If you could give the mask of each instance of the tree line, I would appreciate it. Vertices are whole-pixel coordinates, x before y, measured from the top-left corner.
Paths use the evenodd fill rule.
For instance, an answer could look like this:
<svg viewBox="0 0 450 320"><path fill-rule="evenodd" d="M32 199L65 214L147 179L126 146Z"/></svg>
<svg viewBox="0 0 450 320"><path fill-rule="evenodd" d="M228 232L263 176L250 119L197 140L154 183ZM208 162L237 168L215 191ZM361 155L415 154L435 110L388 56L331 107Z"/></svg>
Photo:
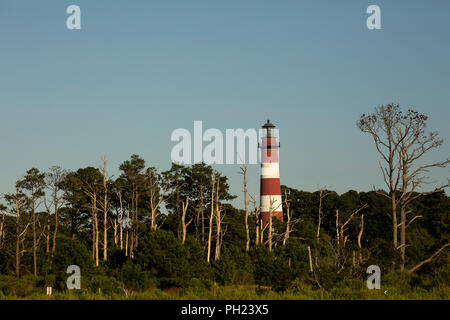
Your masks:
<svg viewBox="0 0 450 320"><path fill-rule="evenodd" d="M0 210L0 271L4 274L47 276L61 273L65 265L79 261L95 275L96 270L103 270L111 276L117 272L124 283L143 283L149 279L164 280L167 285L184 285L191 278L229 283L246 282L285 288L300 278L318 287L328 287L335 279L364 278L364 265L377 264L386 272L406 271L410 273L441 274L449 267L449 256L445 249L450 246L450 201L444 191L448 183L429 191L421 189L431 181L425 175L430 168L448 166L449 159L428 164L421 161L423 156L444 143L438 134L426 130L426 116L412 110L403 113L397 104L378 107L373 114L363 114L357 122L359 129L372 137L380 158L379 167L387 189L362 192L350 191L341 195L324 187L316 192L305 192L282 185L284 222L270 218L267 227L261 223L257 195L248 192L247 166L243 164L240 171L243 179L243 210L233 207L229 201L237 197L229 192L228 178L204 163L187 166L173 163L169 170L161 172L136 154L119 165L120 175L115 178L109 175L105 157L99 167L85 167L72 172L55 165L46 172L33 168L15 183L14 191L4 195Z"/></svg>

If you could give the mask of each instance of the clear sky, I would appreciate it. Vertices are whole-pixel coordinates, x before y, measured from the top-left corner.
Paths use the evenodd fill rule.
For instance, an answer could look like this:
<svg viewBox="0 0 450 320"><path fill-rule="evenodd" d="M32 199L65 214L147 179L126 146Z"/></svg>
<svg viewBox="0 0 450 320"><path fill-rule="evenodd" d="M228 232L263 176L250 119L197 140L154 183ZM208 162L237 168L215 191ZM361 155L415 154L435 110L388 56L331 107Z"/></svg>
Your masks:
<svg viewBox="0 0 450 320"><path fill-rule="evenodd" d="M370 137L360 133L355 124L361 113L371 112L378 105L396 102L405 108L413 108L430 116L429 127L440 132L447 143L427 159L438 160L450 155L450 1L313 0L305 1L226 0L140 1L96 0L46 1L0 0L0 193L12 192L15 180L33 166L43 170L58 164L67 169L100 165L103 154L109 159L110 173L118 176L118 165L134 153L144 157L147 163L165 170L170 167L171 132L179 127L193 130L193 120L203 120L203 128L258 128L269 118L281 131L280 167L282 184L304 190L312 191L324 186L342 193L350 189L365 191L382 186L377 155ZM72 4L81 6L82 30L66 29L66 8ZM215 167L230 177L233 194L241 195L241 178L238 166L222 165ZM382 30L368 30L366 8L371 4L380 5ZM259 193L259 166L254 165L249 168L250 191ZM449 177L449 169L444 169L430 175L439 182ZM235 205L243 206L241 197Z"/></svg>

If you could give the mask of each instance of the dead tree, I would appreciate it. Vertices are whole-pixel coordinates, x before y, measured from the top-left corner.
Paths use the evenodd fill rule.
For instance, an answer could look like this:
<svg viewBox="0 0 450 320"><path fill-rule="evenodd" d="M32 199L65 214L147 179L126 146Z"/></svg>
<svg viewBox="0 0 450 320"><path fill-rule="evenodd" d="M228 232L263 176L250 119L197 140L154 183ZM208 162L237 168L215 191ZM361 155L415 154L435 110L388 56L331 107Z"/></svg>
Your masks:
<svg viewBox="0 0 450 320"><path fill-rule="evenodd" d="M214 213L214 203L215 183L215 175L213 172L212 178L211 197L211 208L209 220L209 232L208 236L207 255L207 261L208 263L210 262L211 248L212 236L212 232Z"/></svg>
<svg viewBox="0 0 450 320"><path fill-rule="evenodd" d="M84 181L82 181L83 185L82 188L84 193L89 197L90 201L90 207L92 222L92 256L96 266L99 266L99 234L98 211L98 196L95 184Z"/></svg>
<svg viewBox="0 0 450 320"><path fill-rule="evenodd" d="M128 249L129 237L129 233L130 223L129 225L130 217L129 215L130 211L130 205L128 205L127 215L126 224L126 236L125 251L125 255L128 256Z"/></svg>
<svg viewBox="0 0 450 320"><path fill-rule="evenodd" d="M120 207L119 222L120 238L120 248L123 249L123 205L121 192L122 191L118 190L119 201Z"/></svg>
<svg viewBox="0 0 450 320"><path fill-rule="evenodd" d="M103 165L102 169L103 177L103 190L104 194L102 206L102 210L104 214L103 217L103 261L107 261L107 245L108 241L107 239L108 229L107 224L108 226L108 216L109 208L108 197L107 178L107 174L106 170L107 164L106 155L103 159Z"/></svg>
<svg viewBox="0 0 450 320"><path fill-rule="evenodd" d="M216 183L215 205L216 221L216 241L215 256L215 260L219 259L220 258L221 250L221 240L220 242L221 236L221 207L219 202L220 184L220 176L219 176Z"/></svg>
<svg viewBox="0 0 450 320"><path fill-rule="evenodd" d="M364 216L362 213L361 218L360 231L358 235L358 239L359 255L359 264L362 264L363 257L362 254L362 248L361 239L363 234L364 228Z"/></svg>
<svg viewBox="0 0 450 320"><path fill-rule="evenodd" d="M246 250L248 253L250 246L250 237L248 221L248 217L249 213L248 206L247 193L248 195L247 184L247 165L243 163L243 167L239 168L241 169L241 173L243 176L244 196L245 214L245 218L246 238Z"/></svg>
<svg viewBox="0 0 450 320"><path fill-rule="evenodd" d="M260 208L261 207L257 206L257 201L256 196L254 196L250 193L248 193L248 194L252 200L254 209L253 208L253 212L255 217L255 245L257 246L260 242L261 223L260 214Z"/></svg>
<svg viewBox="0 0 450 320"><path fill-rule="evenodd" d="M409 204L422 195L439 192L448 187L450 183L444 184L432 191L418 191L430 182L424 173L433 168L445 168L450 162L450 157L443 161L422 165L416 165L428 152L441 146L443 142L439 137L437 132L426 132L426 122L428 117L410 109L405 113L401 112L399 105L392 105L377 107L375 113L368 115L363 114L358 122L358 127L363 131L371 134L378 152L382 158L384 165L380 164L385 184L389 187L389 193L379 192L378 193L391 199L393 228L393 240L394 248L401 251L401 262L400 269L404 270L405 266L406 238L407 227L422 216L417 215L409 219L408 215L413 212L409 209ZM400 208L400 223L398 223L397 212ZM398 228L400 228L400 244L398 240Z"/></svg>
<svg viewBox="0 0 450 320"><path fill-rule="evenodd" d="M312 258L310 246L306 247L308 248L308 252L309 262L310 271L312 274L313 270Z"/></svg>
<svg viewBox="0 0 450 320"><path fill-rule="evenodd" d="M339 217L339 210L336 210L336 258L337 264L340 269L339 272L344 268L346 260L345 248L348 241L348 235L345 234L348 223L353 219L356 214L368 206L366 203L359 208L353 212L347 220L342 224L340 224Z"/></svg>
<svg viewBox="0 0 450 320"><path fill-rule="evenodd" d="M54 223L53 233L52 238L52 247L51 251L52 257L55 253L56 249L56 238L58 233L59 221L59 211L66 203L64 198L64 194L62 194L62 185L65 180L67 176L67 172L58 166L54 166L50 168L50 171L46 175L46 181L47 187L50 191L51 195L51 202L50 207L53 207ZM49 213L51 211L48 209Z"/></svg>
<svg viewBox="0 0 450 320"><path fill-rule="evenodd" d="M157 230L157 219L159 215L159 208L162 202L167 201L167 186L161 187L161 183L159 175L154 168L148 168L146 172L147 184L149 199L150 211L151 215L150 220L152 230Z"/></svg>
<svg viewBox="0 0 450 320"><path fill-rule="evenodd" d="M397 152L399 161L401 183L399 200L401 217L400 230L401 271L405 269L406 237L406 229L413 221L422 217L418 215L408 219L407 215L413 212L409 208L409 204L416 199L424 195L442 191L450 185L450 181L446 184L427 192L422 191L424 186L431 183L426 175L429 170L433 168L445 168L450 162L450 158L437 162L421 165L417 164L428 151L438 148L443 144L443 139L439 138L438 132L426 132L426 121L428 117L413 110L408 110L407 114L401 117L400 125L395 127L395 135L397 140L400 141Z"/></svg>
<svg viewBox="0 0 450 320"><path fill-rule="evenodd" d="M283 245L285 245L287 241L290 237L291 232L292 232L294 227L300 220L300 218L292 220L292 213L290 209L290 201L288 198L287 191L285 188L284 192L284 196L285 194L284 200L286 208L286 217L287 215L286 229L283 240Z"/></svg>
<svg viewBox="0 0 450 320"><path fill-rule="evenodd" d="M6 236L5 225L6 207L4 206L0 203L1 220L0 225L0 248L4 248Z"/></svg>
<svg viewBox="0 0 450 320"><path fill-rule="evenodd" d="M388 198L391 203L391 211L390 215L393 225L393 245L396 250L398 247L398 229L397 212L398 200L397 191L400 180L400 170L397 158L397 151L401 142L405 137L400 137L396 140L395 127L399 125L401 120L402 114L398 105L390 104L385 106L381 106L375 109L375 113L367 115L363 114L357 124L360 130L365 133L369 133L373 138L377 151L381 157L379 164L383 176L384 182L388 189L388 193L376 191L378 194Z"/></svg>
<svg viewBox="0 0 450 320"><path fill-rule="evenodd" d="M18 278L20 274L21 250L20 249L21 244L23 244L22 237L25 233L27 229L29 224L24 228L22 228L22 215L28 203L26 196L19 190L20 180L16 184L15 193L5 195L5 199L11 209L11 213L16 215L16 227L15 236L16 240L15 251L15 273Z"/></svg>
<svg viewBox="0 0 450 320"><path fill-rule="evenodd" d="M269 224L268 228L269 228L268 234L268 238L269 250L272 251L273 247L273 212L274 212L283 205L280 202L275 208L274 204L277 201L271 198L270 199L269 205L270 203L269 210Z"/></svg>
<svg viewBox="0 0 450 320"><path fill-rule="evenodd" d="M322 189L319 190L319 199L318 218L318 222L316 234L316 240L318 244L320 240L320 232L323 215L323 199L328 196L332 192L326 192L326 190L322 188Z"/></svg>
<svg viewBox="0 0 450 320"><path fill-rule="evenodd" d="M444 245L435 252L428 258L424 260L409 270L408 272L411 273L415 272L418 269L425 264L430 262L437 256L446 248L450 246L450 243L448 243Z"/></svg>
<svg viewBox="0 0 450 320"><path fill-rule="evenodd" d="M182 201L182 217L181 221L182 225L182 243L184 244L186 239L187 233L187 228L191 223L193 221L192 217L188 223L186 223L186 215L188 207L189 202L189 198L187 196L186 201L187 202Z"/></svg>

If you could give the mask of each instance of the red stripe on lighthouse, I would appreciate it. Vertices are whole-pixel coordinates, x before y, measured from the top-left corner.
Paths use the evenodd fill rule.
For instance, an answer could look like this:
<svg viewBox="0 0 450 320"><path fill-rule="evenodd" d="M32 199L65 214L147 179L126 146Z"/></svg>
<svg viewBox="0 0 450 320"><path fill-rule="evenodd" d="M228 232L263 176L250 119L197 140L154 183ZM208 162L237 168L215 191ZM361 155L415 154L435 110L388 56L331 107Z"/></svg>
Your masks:
<svg viewBox="0 0 450 320"><path fill-rule="evenodd" d="M279 161L278 154L278 150L276 149L263 149L262 154L262 162L265 163L272 163L277 162Z"/></svg>
<svg viewBox="0 0 450 320"><path fill-rule="evenodd" d="M261 180L261 196L268 195L281 195L280 180L280 178L264 178L262 179Z"/></svg>

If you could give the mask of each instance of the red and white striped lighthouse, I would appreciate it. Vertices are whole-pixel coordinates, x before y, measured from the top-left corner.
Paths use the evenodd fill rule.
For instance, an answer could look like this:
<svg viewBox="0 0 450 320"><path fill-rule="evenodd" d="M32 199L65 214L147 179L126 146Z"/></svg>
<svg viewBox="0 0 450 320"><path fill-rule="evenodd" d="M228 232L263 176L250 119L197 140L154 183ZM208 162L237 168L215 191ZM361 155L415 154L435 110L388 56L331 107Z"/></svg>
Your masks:
<svg viewBox="0 0 450 320"><path fill-rule="evenodd" d="M278 153L279 145L276 141L277 139L274 134L274 130L275 126L268 120L263 126L261 152L261 172L260 203L261 207L260 209L262 222L263 226L266 226L270 218L270 211L272 214L272 219L275 217L282 221L283 217L281 193L279 169L279 160Z"/></svg>

